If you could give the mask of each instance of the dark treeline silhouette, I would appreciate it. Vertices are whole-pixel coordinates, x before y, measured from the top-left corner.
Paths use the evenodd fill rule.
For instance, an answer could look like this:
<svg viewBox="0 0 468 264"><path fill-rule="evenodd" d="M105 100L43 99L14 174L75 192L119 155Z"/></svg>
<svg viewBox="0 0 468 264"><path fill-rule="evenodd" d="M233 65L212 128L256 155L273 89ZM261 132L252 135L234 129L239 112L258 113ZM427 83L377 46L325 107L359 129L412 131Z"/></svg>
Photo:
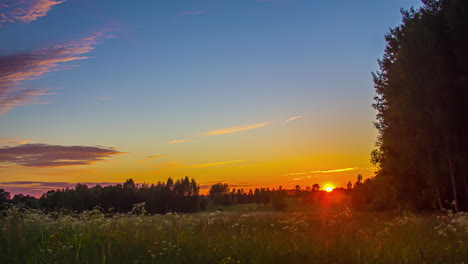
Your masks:
<svg viewBox="0 0 468 264"><path fill-rule="evenodd" d="M423 7L402 12L403 24L391 29L386 36L387 43L383 59L379 61L380 70L374 74L374 83L376 94L374 107L378 112L376 126L379 134L375 149L371 155L372 161L379 166L376 177L355 188L357 194L375 209L397 208L419 210L429 210L448 208L458 211L468 209L468 49L468 0L423 0Z"/></svg>
<svg viewBox="0 0 468 264"><path fill-rule="evenodd" d="M246 204L250 203L254 203L266 205L271 203L272 207L276 210L281 211L285 210L287 206L285 201L287 196L287 192L280 186L278 190L266 188L256 188L253 192L251 188L247 193L242 189L230 188L227 183L219 183L212 185L209 191L209 197L214 204L221 205Z"/></svg>
<svg viewBox="0 0 468 264"><path fill-rule="evenodd" d="M204 201L199 194L199 187L194 179L190 180L187 176L174 182L170 177L166 182L160 182L151 185L143 184L139 187L132 179L128 179L125 183L103 187L98 185L91 188L82 184L77 184L74 189L51 190L42 195L39 199L30 196L16 195L10 200L10 195L2 189L0 189L0 205L3 203L11 203L15 204L20 203L32 208L40 209L46 212L60 210L64 209L79 213L85 210L89 210L99 206L102 210L107 212L124 213L130 212L135 204L145 203L145 208L147 212L160 214L170 212L197 212L204 208Z"/></svg>
<svg viewBox="0 0 468 264"><path fill-rule="evenodd" d="M331 196L321 190L319 184L315 184L304 189L297 185L295 189L285 190L281 186L277 189L261 188L250 189L246 192L242 189L230 188L227 183L217 183L211 186L208 196L200 195L198 186L195 180L185 177L174 182L170 177L167 181L149 185L147 184L137 185L131 178L122 184L112 185L104 187L97 185L91 188L83 184L78 184L73 188L51 190L43 194L39 199L28 195L17 194L12 198L4 189L0 189L0 209L5 208L7 204L20 204L35 209L39 209L45 212L66 211L76 213L80 213L86 210L91 210L97 207L105 213L126 213L134 211L135 205L139 204L140 209L144 207L145 211L151 214L162 214L170 212L177 212L190 213L205 210L208 204L226 206L238 204L246 204L255 203L259 205L268 206L278 211L285 211L288 206L287 199L301 199L304 205L319 205L328 200ZM348 189L336 188L333 196L336 203L347 203L351 200L339 198L336 194L343 194L348 197L352 190L349 182ZM361 208L362 202L358 200L355 204L357 208ZM358 180L354 186L359 184L362 176L358 175Z"/></svg>
<svg viewBox="0 0 468 264"><path fill-rule="evenodd" d="M288 205L287 200L300 199L305 206L328 206L332 204L337 205L349 205L359 209L363 209L364 202L359 198L356 199L352 198L353 189L350 181L346 188L335 188L331 194L321 190L320 184L314 184L303 189L298 184L293 190L284 190L281 186L277 189L261 188L257 188L253 191L250 189L247 193L242 189L230 189L227 183L218 183L213 185L209 192L209 198L214 204L221 205L227 205L253 203L265 206L270 205L274 210L283 211L287 209ZM353 186L357 186L361 184L362 176L358 174L358 180Z"/></svg>

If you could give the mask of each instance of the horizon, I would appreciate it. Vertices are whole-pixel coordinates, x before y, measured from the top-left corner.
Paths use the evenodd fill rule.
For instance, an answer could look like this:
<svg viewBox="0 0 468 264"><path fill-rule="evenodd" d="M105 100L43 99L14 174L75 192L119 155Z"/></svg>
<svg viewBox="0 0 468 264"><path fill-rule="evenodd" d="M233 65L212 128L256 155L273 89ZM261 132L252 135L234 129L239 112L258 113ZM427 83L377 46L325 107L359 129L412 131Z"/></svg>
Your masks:
<svg viewBox="0 0 468 264"><path fill-rule="evenodd" d="M39 192L79 183L121 183L130 178L141 184L185 177L194 178L201 185L223 182L246 189L261 187L292 189L298 184L303 188L316 184L343 187L360 173L365 179L374 175L375 169L370 162L370 153L374 148L377 132L372 123L377 112L371 108L374 95L371 73L378 69L377 59L384 53L385 41L384 36L390 28L401 23L400 9L421 6L417 0L347 2L343 1L321 2L294 0L253 0L237 2L215 1L183 1L166 3L145 1L116 5L109 1L44 1L36 5L8 0L1 2L5 8L0 13L0 37L5 40L0 50L0 187L11 193L37 196Z"/></svg>

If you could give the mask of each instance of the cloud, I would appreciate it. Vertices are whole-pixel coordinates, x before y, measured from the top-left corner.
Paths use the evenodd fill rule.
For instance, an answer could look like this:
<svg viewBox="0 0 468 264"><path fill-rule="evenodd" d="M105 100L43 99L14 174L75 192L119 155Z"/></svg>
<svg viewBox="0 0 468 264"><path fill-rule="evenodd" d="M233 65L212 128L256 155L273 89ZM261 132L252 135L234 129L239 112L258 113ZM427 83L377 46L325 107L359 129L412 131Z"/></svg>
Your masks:
<svg viewBox="0 0 468 264"><path fill-rule="evenodd" d="M60 67L63 63L87 59L89 58L81 55L88 53L94 49L94 45L98 44L98 39L104 35L104 32L97 32L90 36L79 40L56 45L27 52L3 56L0 56L0 115L6 113L13 108L17 106L30 104L45 103L38 100L39 96L55 94L45 89L33 89L23 87L23 81L39 79L50 72L65 69L65 67Z"/></svg>
<svg viewBox="0 0 468 264"><path fill-rule="evenodd" d="M53 6L66 2L68 0L4 0L0 0L0 25L3 23L15 23L19 22L26 23L37 20L38 18L46 16L47 14Z"/></svg>
<svg viewBox="0 0 468 264"><path fill-rule="evenodd" d="M0 144L6 144L11 145L9 144L19 145L29 143L30 141L25 139L14 137L0 137Z"/></svg>
<svg viewBox="0 0 468 264"><path fill-rule="evenodd" d="M332 173L339 172L350 171L358 169L357 167L354 167L352 168L335 169L331 170L315 171L311 171L311 173Z"/></svg>
<svg viewBox="0 0 468 264"><path fill-rule="evenodd" d="M168 142L168 144L174 144L186 142L186 140L176 140Z"/></svg>
<svg viewBox="0 0 468 264"><path fill-rule="evenodd" d="M261 127L269 125L269 123L268 122L265 122L261 123L252 125L238 126L224 128L217 130L210 131L199 134L201 136L213 136L217 135L226 134L232 133L240 131L250 130Z"/></svg>
<svg viewBox="0 0 468 264"><path fill-rule="evenodd" d="M161 157L166 157L170 155L156 155L154 156L149 156L145 158L147 159L141 160L136 161L138 162L142 162L146 161L150 159L160 158Z"/></svg>
<svg viewBox="0 0 468 264"><path fill-rule="evenodd" d="M42 144L25 144L17 146L0 148L0 164L3 164L8 167L14 166L33 167L58 167L80 165L89 165L115 155L124 154L113 148L109 148L98 146L66 146Z"/></svg>
<svg viewBox="0 0 468 264"><path fill-rule="evenodd" d="M242 162L245 160L235 160L231 161L221 162L215 163L201 164L189 166L188 166L182 168L199 168L203 167L216 166L221 165L235 163Z"/></svg>
<svg viewBox="0 0 468 264"><path fill-rule="evenodd" d="M313 174L313 173L317 174L322 173L332 173L350 171L359 169L357 167L353 167L353 168L334 169L332 170L319 170L315 171L299 172L293 173L283 174L284 176L301 175ZM297 178L295 179L299 179L301 178Z"/></svg>
<svg viewBox="0 0 468 264"><path fill-rule="evenodd" d="M291 179L294 181L298 181L306 179L310 179L313 177L309 176L307 176L303 178L302 177L296 178ZM318 176L314 176L314 178L316 177Z"/></svg>
<svg viewBox="0 0 468 264"><path fill-rule="evenodd" d="M290 2L295 0L256 0L256 2Z"/></svg>
<svg viewBox="0 0 468 264"><path fill-rule="evenodd" d="M168 155L156 155L154 156L149 156L146 158L151 159L157 158L164 157L170 156Z"/></svg>
<svg viewBox="0 0 468 264"><path fill-rule="evenodd" d="M98 97L94 97L99 101L103 101L111 99L109 98L111 97L100 96L96 96Z"/></svg>
<svg viewBox="0 0 468 264"><path fill-rule="evenodd" d="M200 15L205 14L209 11L207 10L204 10L200 11L185 11L180 14L184 16L187 15Z"/></svg>
<svg viewBox="0 0 468 264"><path fill-rule="evenodd" d="M294 116L289 118L285 121L288 122L302 118L304 117L302 116Z"/></svg>

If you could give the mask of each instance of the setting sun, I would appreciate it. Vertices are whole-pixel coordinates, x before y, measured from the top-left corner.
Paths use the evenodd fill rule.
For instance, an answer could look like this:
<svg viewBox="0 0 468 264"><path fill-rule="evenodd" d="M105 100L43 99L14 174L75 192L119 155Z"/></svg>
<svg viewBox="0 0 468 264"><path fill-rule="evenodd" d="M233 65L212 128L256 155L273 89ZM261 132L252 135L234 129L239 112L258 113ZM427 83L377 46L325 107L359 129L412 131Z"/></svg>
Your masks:
<svg viewBox="0 0 468 264"><path fill-rule="evenodd" d="M326 192L329 192L333 191L334 187L330 186L326 186L325 189Z"/></svg>

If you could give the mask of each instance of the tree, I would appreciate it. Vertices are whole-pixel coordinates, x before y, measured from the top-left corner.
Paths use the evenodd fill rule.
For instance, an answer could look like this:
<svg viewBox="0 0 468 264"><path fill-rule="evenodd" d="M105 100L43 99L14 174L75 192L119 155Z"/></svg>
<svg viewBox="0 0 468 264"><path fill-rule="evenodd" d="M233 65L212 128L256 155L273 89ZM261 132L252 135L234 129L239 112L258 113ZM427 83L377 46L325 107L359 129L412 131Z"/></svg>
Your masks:
<svg viewBox="0 0 468 264"><path fill-rule="evenodd" d="M354 183L354 188L355 188L362 183L363 176L360 174L358 174L357 177L355 184Z"/></svg>
<svg viewBox="0 0 468 264"><path fill-rule="evenodd" d="M5 191L4 189L0 189L0 206L5 203L9 201L10 197L10 193Z"/></svg>
<svg viewBox="0 0 468 264"><path fill-rule="evenodd" d="M375 126L379 133L376 143L376 149L371 154L371 159L379 168L376 176L379 180L379 186L387 189L384 193L391 192L397 205L418 210L428 210L442 205L442 200L455 201L454 209L468 209L468 183L466 170L468 165L468 138L466 134L468 127L466 120L468 113L468 33L468 1L460 0L423 0L422 8L402 11L403 24L391 29L386 36L387 43L383 59L379 61L379 71L373 74L374 84L376 91L374 107L378 112Z"/></svg>
<svg viewBox="0 0 468 264"><path fill-rule="evenodd" d="M231 202L229 198L229 193L230 189L227 183L217 183L213 185L212 186L209 191L209 195L215 204L224 205L231 204Z"/></svg>
<svg viewBox="0 0 468 264"><path fill-rule="evenodd" d="M320 189L320 185L317 183L315 183L312 187L312 191L319 191Z"/></svg>

